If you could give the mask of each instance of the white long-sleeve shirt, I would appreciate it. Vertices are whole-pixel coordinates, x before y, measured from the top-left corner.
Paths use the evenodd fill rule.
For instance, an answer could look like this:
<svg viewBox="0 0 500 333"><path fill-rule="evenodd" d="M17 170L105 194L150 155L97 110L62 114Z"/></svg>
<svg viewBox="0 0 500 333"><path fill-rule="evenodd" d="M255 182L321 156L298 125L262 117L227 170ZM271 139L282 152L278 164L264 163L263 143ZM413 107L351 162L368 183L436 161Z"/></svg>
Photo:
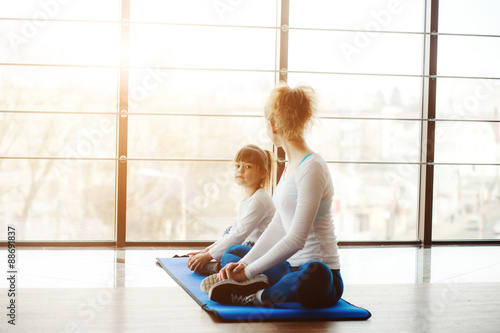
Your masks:
<svg viewBox="0 0 500 333"><path fill-rule="evenodd" d="M249 265L245 269L246 276L250 278L286 260L293 266L298 266L311 261L318 261L322 262L332 269L340 269L338 250L331 210L334 192L332 180L326 163L322 157L317 154L313 154L303 161L291 176L287 179L281 179L273 196L273 201L276 208L276 212L269 226L252 249L241 261Z"/></svg>
<svg viewBox="0 0 500 333"><path fill-rule="evenodd" d="M235 221L229 233L208 247L210 255L216 260L220 260L226 249L232 245L245 243L250 241L255 243L269 224L275 212L275 208L271 196L262 188L256 191L252 196L241 201Z"/></svg>

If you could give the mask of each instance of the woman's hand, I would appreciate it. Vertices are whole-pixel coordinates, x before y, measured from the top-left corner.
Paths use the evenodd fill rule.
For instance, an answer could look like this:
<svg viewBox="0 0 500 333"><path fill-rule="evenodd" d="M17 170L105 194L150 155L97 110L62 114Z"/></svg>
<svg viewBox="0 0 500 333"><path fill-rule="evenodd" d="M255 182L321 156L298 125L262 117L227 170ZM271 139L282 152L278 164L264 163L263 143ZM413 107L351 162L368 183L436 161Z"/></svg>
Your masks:
<svg viewBox="0 0 500 333"><path fill-rule="evenodd" d="M210 253L202 251L199 252L191 255L189 259L188 259L186 263L189 269L195 272L199 272L202 269L213 259Z"/></svg>
<svg viewBox="0 0 500 333"><path fill-rule="evenodd" d="M243 262L238 262L236 263L231 263L227 264L223 269L222 268L218 275L219 280L231 279L236 281L241 282L248 280L248 279L244 271L245 267L247 267L247 264Z"/></svg>

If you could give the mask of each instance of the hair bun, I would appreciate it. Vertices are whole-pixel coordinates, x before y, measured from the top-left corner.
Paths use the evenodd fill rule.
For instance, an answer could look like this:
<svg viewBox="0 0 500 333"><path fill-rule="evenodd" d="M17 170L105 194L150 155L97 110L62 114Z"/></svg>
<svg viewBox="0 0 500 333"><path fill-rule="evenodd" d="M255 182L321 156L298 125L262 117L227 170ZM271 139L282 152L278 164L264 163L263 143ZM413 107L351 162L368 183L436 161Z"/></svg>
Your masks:
<svg viewBox="0 0 500 333"><path fill-rule="evenodd" d="M266 106L266 118L274 123L279 134L284 138L289 140L302 137L304 133L310 126L313 117L317 107L317 97L316 93L312 87L304 85L300 85L296 87L292 88L285 84L283 84L273 90Z"/></svg>

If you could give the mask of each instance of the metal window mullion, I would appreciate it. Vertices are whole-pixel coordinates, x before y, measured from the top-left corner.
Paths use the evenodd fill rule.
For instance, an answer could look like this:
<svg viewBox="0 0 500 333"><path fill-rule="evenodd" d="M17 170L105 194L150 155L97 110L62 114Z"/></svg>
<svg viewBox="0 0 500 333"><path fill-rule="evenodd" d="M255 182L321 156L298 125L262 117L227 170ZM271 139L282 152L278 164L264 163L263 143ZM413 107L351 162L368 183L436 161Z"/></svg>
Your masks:
<svg viewBox="0 0 500 333"><path fill-rule="evenodd" d="M429 73L428 88L427 115L428 121L426 122L425 141L425 166L424 181L425 187L423 190L423 219L419 229L421 242L424 247L430 247L432 243L432 226L433 204L434 170L435 134L436 102L437 71L438 23L438 18L439 0L431 0L430 19L430 26L431 34L429 46Z"/></svg>
<svg viewBox="0 0 500 333"><path fill-rule="evenodd" d="M234 28L257 29L279 29L279 27L269 26L241 25L210 24L196 23L164 22L156 21L129 21L130 24L145 25L155 25L178 26L197 27L204 28L208 27L221 28ZM290 30L338 32L346 32L355 33L359 32L364 33L374 33L376 30L361 29L322 28L314 27L289 27ZM111 20L100 20L78 19L62 19L48 18L43 20L45 22L70 23L91 23L112 24L121 23L121 21ZM438 33L436 32L436 34L447 36L472 37L495 37L499 39L500 35L494 34L455 33L448 32ZM385 34L399 34L422 35L429 35L434 33L415 31L389 30L377 30L376 33ZM33 21L33 18L13 17L0 17L0 21Z"/></svg>
<svg viewBox="0 0 500 333"><path fill-rule="evenodd" d="M165 158L127 157L126 160L115 157L110 158L102 157L76 157L54 156L1 156L0 158L4 160L49 160L96 161L120 161L124 162L133 161L171 162L208 162L225 163L233 161L229 158L212 159L202 158L178 158L180 157ZM500 163L489 163L467 162L436 162L404 161L385 161L339 160L326 160L327 163L332 164L370 165L421 165L425 166L429 165L440 166L477 166L500 167ZM288 162L286 159L282 162Z"/></svg>
<svg viewBox="0 0 500 333"><path fill-rule="evenodd" d="M462 79L485 80L500 80L500 77L476 76L437 75L433 76L422 74L409 74L387 73L350 72L333 72L317 71L295 70L291 71L287 69L286 73L303 74L339 75L360 76L400 77L415 78L430 78ZM280 71L275 69L252 69L230 68L199 68L177 67L147 66L128 66L128 68L132 70L139 69L170 70L191 71L203 71L226 72L237 72L260 73L280 73ZM120 68L120 66L110 65L96 65L74 64L53 64L31 63L0 63L0 66L22 66L29 67L80 68L111 69L115 69ZM433 34L433 36L437 36L439 34Z"/></svg>
<svg viewBox="0 0 500 333"><path fill-rule="evenodd" d="M426 118L409 118L387 117L356 117L336 116L320 115L315 118L323 120L342 120L365 121L400 121L425 122L429 121L438 122L469 122L492 123L500 123L500 119L486 119L456 118L436 118L430 120ZM211 117L215 118L219 117L226 118L262 118L262 115L254 114L212 114L176 113L163 113L133 112L135 113L127 112L127 116L160 116L183 117ZM119 114L118 112L101 112L61 111L57 111L51 110L45 111L23 110L0 110L0 113L29 114L42 114L65 115L111 115L115 116Z"/></svg>
<svg viewBox="0 0 500 333"><path fill-rule="evenodd" d="M130 0L121 0L121 18L120 41L121 57L120 55L118 111L121 115L117 115L118 130L117 131L117 153L119 158L123 156L125 160L117 161L117 168L116 213L116 245L123 248L126 244L126 204L127 182L127 163L126 159L127 155L128 131L128 119L127 115L128 109L129 71L128 73L129 57L129 45L130 27L129 23L130 15Z"/></svg>
<svg viewBox="0 0 500 333"><path fill-rule="evenodd" d="M288 61L288 42L289 10L290 0L281 0L280 31L280 38L279 61L279 82L287 83ZM285 167L284 163L277 163L277 170L276 185L280 179ZM284 161L286 157L285 152L282 148L278 148L277 153L278 161Z"/></svg>

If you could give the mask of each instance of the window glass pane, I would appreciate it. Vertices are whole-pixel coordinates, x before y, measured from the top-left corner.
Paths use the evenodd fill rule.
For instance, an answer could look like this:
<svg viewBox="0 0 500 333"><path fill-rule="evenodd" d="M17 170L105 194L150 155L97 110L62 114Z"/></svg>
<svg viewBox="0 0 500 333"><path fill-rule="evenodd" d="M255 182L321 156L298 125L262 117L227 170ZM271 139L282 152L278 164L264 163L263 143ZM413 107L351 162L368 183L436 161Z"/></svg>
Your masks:
<svg viewBox="0 0 500 333"><path fill-rule="evenodd" d="M60 111L83 112L117 112L117 69L87 68L42 67L34 66L0 66L0 109L18 111Z"/></svg>
<svg viewBox="0 0 500 333"><path fill-rule="evenodd" d="M274 29L231 28L217 27L171 26L142 24L131 24L130 35L130 64L134 66L168 67L183 68L251 69L266 70L274 70L275 58L275 42L276 34Z"/></svg>
<svg viewBox="0 0 500 333"><path fill-rule="evenodd" d="M360 240L373 241L396 240L416 240L416 233L418 204L418 165L385 165L353 164L329 164L335 190L333 213L337 237L341 240Z"/></svg>
<svg viewBox="0 0 500 333"><path fill-rule="evenodd" d="M436 166L434 172L433 228L433 239L437 240L454 239L500 239L500 166L471 166Z"/></svg>
<svg viewBox="0 0 500 333"><path fill-rule="evenodd" d="M61 157L72 158L103 157L112 158L116 156L116 116L110 115L78 115L68 114L62 115L30 114L0 113L0 155L4 156L39 157Z"/></svg>
<svg viewBox="0 0 500 333"><path fill-rule="evenodd" d="M309 85L315 89L319 96L319 116L327 116L385 118L420 118L422 111L421 101L422 83L422 78L351 75L308 74L289 73L287 82L292 86L304 83Z"/></svg>
<svg viewBox="0 0 500 333"><path fill-rule="evenodd" d="M437 118L484 120L499 119L500 84L489 77L499 77L500 67L493 65L498 63L496 55L500 52L500 42L495 37L439 36L438 75L463 76L481 76L489 79L439 79L437 86ZM498 175L500 168L496 166L468 165L436 165L434 173L433 225L433 240L486 239L500 238L500 226L495 223L500 220ZM436 162L461 163L489 163L498 164L500 160L500 135L499 124L494 122L436 122ZM472 1L460 0L456 1L442 0L439 4L439 32L445 33L498 35L500 32L496 17L498 2L487 0Z"/></svg>
<svg viewBox="0 0 500 333"><path fill-rule="evenodd" d="M420 31L423 29L425 5L423 0L414 1L410 0L397 1L389 0L356 0L352 1L334 0L290 0L290 26L293 27L360 30L389 31Z"/></svg>
<svg viewBox="0 0 500 333"><path fill-rule="evenodd" d="M498 60L498 56L500 53L500 39L489 37L476 37L448 36L444 35L439 37L438 58L438 62L437 66L439 75L483 77L500 77L500 66Z"/></svg>
<svg viewBox="0 0 500 333"><path fill-rule="evenodd" d="M244 194L239 186L234 183L232 172L232 162L172 162L128 161L127 241L174 240L213 240L218 239L226 228L233 224L236 215L238 205Z"/></svg>
<svg viewBox="0 0 500 333"><path fill-rule="evenodd" d="M436 114L438 118L465 119L500 119L500 80L486 79L450 79L440 78L437 87L437 96L436 100L437 106Z"/></svg>
<svg viewBox="0 0 500 333"><path fill-rule="evenodd" d="M276 11L277 5L276 0L229 1L184 0L131 0L131 21L137 21L156 22L179 23L195 24L228 25L263 26L276 26Z"/></svg>
<svg viewBox="0 0 500 333"><path fill-rule="evenodd" d="M119 24L106 23L49 22L44 27L29 34L22 34L24 21L0 21L0 30L4 36L0 42L4 46L0 55L0 62L7 63L52 64L93 65L118 65L118 56Z"/></svg>
<svg viewBox="0 0 500 333"><path fill-rule="evenodd" d="M129 118L129 157L152 158L217 158L232 159L237 150L246 144L252 143L272 151L272 144L266 133L265 123L263 117L197 117L191 116L187 117L181 116L131 116Z"/></svg>
<svg viewBox="0 0 500 333"><path fill-rule="evenodd" d="M68 1L54 0L50 1L30 0L15 1L5 0L0 0L0 17L5 18L20 18L31 19L30 22L26 21L24 31L28 31L34 28L39 28L44 24L47 19L95 20L115 20L120 18L120 0L74 0Z"/></svg>
<svg viewBox="0 0 500 333"><path fill-rule="evenodd" d="M129 97L129 112L189 114L241 114L262 116L264 112L264 104L274 86L275 73L218 71L163 70L147 69L145 70L130 70Z"/></svg>
<svg viewBox="0 0 500 333"><path fill-rule="evenodd" d="M435 162L460 163L500 163L500 138L499 123L485 122L457 122L449 121L443 122L436 121Z"/></svg>
<svg viewBox="0 0 500 333"><path fill-rule="evenodd" d="M379 33L359 33L347 32L289 30L289 71L304 71L327 72L393 74L422 74L423 39L422 35L414 35Z"/></svg>
<svg viewBox="0 0 500 333"><path fill-rule="evenodd" d="M483 34L500 35L500 26L498 23L498 14L500 11L500 3L496 0L439 0L439 31L449 33Z"/></svg>
<svg viewBox="0 0 500 333"><path fill-rule="evenodd" d="M345 161L371 161L394 162L418 162L420 158L420 123L416 121L363 120L316 119L316 124L309 133L310 137L308 141L311 147L322 155L326 160Z"/></svg>
<svg viewBox="0 0 500 333"><path fill-rule="evenodd" d="M0 225L2 231L7 230L8 223L17 225L17 240L38 241L71 241L114 240L115 174L115 161L52 160L5 160L0 160Z"/></svg>

